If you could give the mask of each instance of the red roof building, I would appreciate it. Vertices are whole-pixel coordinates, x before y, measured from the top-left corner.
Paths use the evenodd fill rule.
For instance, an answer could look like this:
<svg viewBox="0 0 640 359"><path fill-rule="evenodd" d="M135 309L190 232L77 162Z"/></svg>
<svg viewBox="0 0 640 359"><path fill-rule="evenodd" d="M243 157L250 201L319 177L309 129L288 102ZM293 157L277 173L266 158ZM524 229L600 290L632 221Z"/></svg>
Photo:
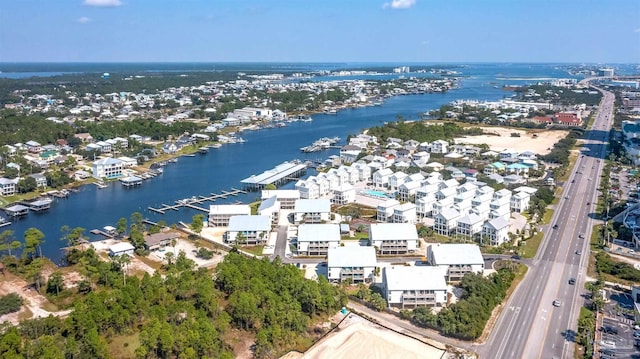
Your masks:
<svg viewBox="0 0 640 359"><path fill-rule="evenodd" d="M555 119L556 123L563 125L570 126L582 126L582 120L576 113L572 112L562 112L555 114Z"/></svg>
<svg viewBox="0 0 640 359"><path fill-rule="evenodd" d="M535 116L534 118L533 116L532 122L534 122L540 124L544 124L549 125L553 123L553 119L551 117L547 116Z"/></svg>

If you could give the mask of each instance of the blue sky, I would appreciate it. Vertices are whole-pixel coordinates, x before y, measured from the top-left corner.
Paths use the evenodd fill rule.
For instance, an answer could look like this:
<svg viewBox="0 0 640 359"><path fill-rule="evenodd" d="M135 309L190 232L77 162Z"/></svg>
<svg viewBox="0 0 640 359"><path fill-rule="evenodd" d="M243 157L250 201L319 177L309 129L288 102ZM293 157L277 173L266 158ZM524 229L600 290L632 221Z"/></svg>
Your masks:
<svg viewBox="0 0 640 359"><path fill-rule="evenodd" d="M640 0L173 0L0 0L0 62L341 62L551 62L640 63Z"/></svg>

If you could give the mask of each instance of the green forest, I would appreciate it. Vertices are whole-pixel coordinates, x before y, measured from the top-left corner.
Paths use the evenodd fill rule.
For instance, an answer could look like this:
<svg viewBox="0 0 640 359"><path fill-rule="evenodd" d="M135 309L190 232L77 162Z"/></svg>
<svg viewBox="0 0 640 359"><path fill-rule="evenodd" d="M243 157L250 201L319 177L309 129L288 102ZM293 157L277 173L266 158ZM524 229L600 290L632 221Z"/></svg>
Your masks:
<svg viewBox="0 0 640 359"><path fill-rule="evenodd" d="M346 302L346 295L323 279L318 282L306 280L296 267L266 260L251 259L234 252L229 254L213 274L204 269L196 269L195 264L181 253L160 272L140 278L127 275L126 261L103 262L92 249L74 254L79 270L87 278L75 288L60 289L58 282L48 285L51 296L74 296L72 310L67 318L51 317L23 321L17 326L4 325L0 330L0 358L11 358L234 358L233 345L238 338L255 339L254 354L256 358L274 358L293 348L303 350L311 343L312 323L337 310ZM59 281L59 276L52 276L54 281Z"/></svg>
<svg viewBox="0 0 640 359"><path fill-rule="evenodd" d="M401 120L396 122L388 123L382 126L373 127L369 129L368 134L378 137L383 143L389 138L398 138L405 141L412 139L421 142L429 142L437 140L452 140L456 137L467 135L480 135L483 133L482 129L476 127L470 128L464 128L454 123L449 122L430 124L426 124L422 122L406 122Z"/></svg>
<svg viewBox="0 0 640 359"><path fill-rule="evenodd" d="M459 285L465 291L460 300L435 314L429 307L419 307L410 312L402 312L403 317L409 319L415 324L419 326L437 329L445 335L472 341L480 337L493 310L505 297L507 291L516 276L513 270L503 268L485 278L480 274L466 274Z"/></svg>

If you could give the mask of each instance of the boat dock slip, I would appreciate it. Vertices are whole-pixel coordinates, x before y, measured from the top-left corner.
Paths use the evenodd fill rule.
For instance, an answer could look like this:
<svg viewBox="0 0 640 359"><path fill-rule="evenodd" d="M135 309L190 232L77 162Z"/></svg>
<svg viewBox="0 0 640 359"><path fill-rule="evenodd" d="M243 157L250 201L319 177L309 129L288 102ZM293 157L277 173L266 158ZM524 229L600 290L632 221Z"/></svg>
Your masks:
<svg viewBox="0 0 640 359"><path fill-rule="evenodd" d="M31 210L37 212L48 210L51 206L52 200L49 198L43 198L41 199L26 203Z"/></svg>
<svg viewBox="0 0 640 359"><path fill-rule="evenodd" d="M251 190L259 190L270 184L273 184L277 186L291 180L296 179L305 174L307 169L306 165L298 161L293 161L291 162L285 162L277 166L258 175L253 175L250 177L246 178L241 181L245 186L246 189Z"/></svg>
<svg viewBox="0 0 640 359"><path fill-rule="evenodd" d="M132 175L133 176L124 177L120 179L120 182L126 187L128 187L137 186L141 184L143 179Z"/></svg>
<svg viewBox="0 0 640 359"><path fill-rule="evenodd" d="M29 208L23 205L18 204L8 207L4 209L7 214L12 217L17 217L22 216L27 214L29 210Z"/></svg>
<svg viewBox="0 0 640 359"><path fill-rule="evenodd" d="M220 194L211 193L209 196L201 196L182 199L176 200L174 205L161 204L160 208L147 207L149 210L158 213L163 214L167 211L172 210L178 211L180 208L185 207L202 211L208 213L209 209L197 206L197 204L201 204L208 201L212 202L216 200L221 198L225 199L230 196L238 196L236 195L247 193L246 191L238 189L233 188L229 191L224 191Z"/></svg>

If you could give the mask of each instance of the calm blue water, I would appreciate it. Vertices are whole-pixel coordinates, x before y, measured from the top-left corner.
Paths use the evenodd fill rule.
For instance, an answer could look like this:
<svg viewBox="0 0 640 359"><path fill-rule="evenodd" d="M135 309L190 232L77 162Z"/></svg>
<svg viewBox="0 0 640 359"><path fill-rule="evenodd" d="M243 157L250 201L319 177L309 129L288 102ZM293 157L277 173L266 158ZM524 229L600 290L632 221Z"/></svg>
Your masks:
<svg viewBox="0 0 640 359"><path fill-rule="evenodd" d="M420 114L457 99L496 100L512 94L496 88L493 83L516 84L527 80L496 80L496 78L568 77L566 73L549 67L525 65L468 65L461 70L466 77L462 80L461 87L444 94L432 94L401 96L389 99L381 106L344 110L335 115L314 114L312 123L295 122L286 127L242 133L247 143L226 145L218 149L211 149L208 154L180 158L178 162L169 164L162 175L146 181L139 187L127 189L119 183L111 183L108 188L101 189L89 184L65 199L57 199L49 211L41 214L31 213L26 217L3 229L13 229L17 237L21 237L27 228L36 227L46 234L42 252L57 262L61 259L60 248L65 244L59 240L62 225L85 228L89 230L115 224L120 217L130 218L131 213L138 211L153 221L164 220L168 223L190 222L193 215L200 212L188 209L183 209L162 215L148 211L147 207L160 207L162 203L171 204L178 199L208 194L241 187L240 180L291 159L324 159L331 154L336 154L337 150L306 154L301 153L299 148L310 144L318 138L338 136L342 138L341 145L349 134L355 134L366 128L395 120L397 115L416 120ZM255 200L260 194L249 194L218 201L216 203L239 201L247 202ZM210 202L205 202L202 206L207 208Z"/></svg>

